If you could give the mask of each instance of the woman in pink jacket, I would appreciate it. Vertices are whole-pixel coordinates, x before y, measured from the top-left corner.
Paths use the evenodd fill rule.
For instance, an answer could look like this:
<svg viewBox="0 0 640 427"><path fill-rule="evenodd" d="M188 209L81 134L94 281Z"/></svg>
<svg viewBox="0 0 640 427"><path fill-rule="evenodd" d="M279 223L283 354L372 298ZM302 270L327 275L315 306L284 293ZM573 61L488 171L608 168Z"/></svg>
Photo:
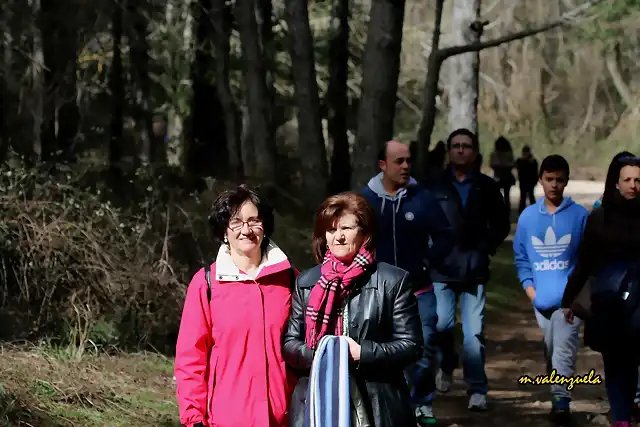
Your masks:
<svg viewBox="0 0 640 427"><path fill-rule="evenodd" d="M282 355L282 336L290 311L293 270L285 254L268 239L274 228L273 210L255 191L244 185L223 193L214 203L212 216L210 220L214 236L222 242L216 261L209 267L210 289L205 268L197 272L188 287L177 343L175 365L180 422L189 427L283 427L287 425L287 412L290 398L296 379L286 368Z"/></svg>

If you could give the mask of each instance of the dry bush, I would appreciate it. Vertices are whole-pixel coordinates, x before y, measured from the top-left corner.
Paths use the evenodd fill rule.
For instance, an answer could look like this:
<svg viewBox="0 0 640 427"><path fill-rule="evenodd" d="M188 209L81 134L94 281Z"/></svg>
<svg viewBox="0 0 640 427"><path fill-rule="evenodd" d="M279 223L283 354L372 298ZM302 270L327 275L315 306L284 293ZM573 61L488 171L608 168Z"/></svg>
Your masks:
<svg viewBox="0 0 640 427"><path fill-rule="evenodd" d="M0 178L0 251L0 279L3 285L0 307L6 320L2 322L4 336L27 338L45 335L62 335L61 340L81 355L86 346L166 343L171 346L184 296L184 285L189 275L188 258L172 259L170 253L182 253L174 246L187 247L197 246L196 236L202 235L202 219L154 199L156 192L150 185L147 196L126 208L117 208L99 192L81 188L81 177L74 173L53 177L45 173L3 169Z"/></svg>

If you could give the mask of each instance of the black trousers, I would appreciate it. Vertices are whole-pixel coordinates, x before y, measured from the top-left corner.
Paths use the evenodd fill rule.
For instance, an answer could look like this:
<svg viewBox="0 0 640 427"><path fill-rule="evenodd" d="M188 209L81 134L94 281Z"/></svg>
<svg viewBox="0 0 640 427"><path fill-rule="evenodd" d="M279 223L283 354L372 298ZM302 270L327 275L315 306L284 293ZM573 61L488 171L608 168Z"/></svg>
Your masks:
<svg viewBox="0 0 640 427"><path fill-rule="evenodd" d="M529 200L529 204L535 204L534 187L526 187L520 186L520 197L519 210L520 214L526 207L527 205L527 199Z"/></svg>

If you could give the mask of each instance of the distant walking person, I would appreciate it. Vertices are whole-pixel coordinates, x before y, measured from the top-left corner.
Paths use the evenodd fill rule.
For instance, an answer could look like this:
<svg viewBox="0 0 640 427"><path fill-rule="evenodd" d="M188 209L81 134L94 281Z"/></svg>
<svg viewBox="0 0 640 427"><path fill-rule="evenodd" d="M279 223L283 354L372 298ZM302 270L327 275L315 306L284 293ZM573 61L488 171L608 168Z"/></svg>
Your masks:
<svg viewBox="0 0 640 427"><path fill-rule="evenodd" d="M638 381L638 364L640 360L640 250L640 159L632 156L616 156L609 167L601 206L595 209L589 216L581 244L577 263L569 279L563 295L562 306L569 321L575 321L574 313L570 308L589 278L589 289L591 301L591 313L585 321L584 344L602 354L604 365L605 385L611 409L612 426L629 426L633 417L638 418L638 407L634 405Z"/></svg>
<svg viewBox="0 0 640 427"><path fill-rule="evenodd" d="M433 359L435 349L432 341L436 330L437 319L436 302L429 270L433 266L441 264L453 245L449 224L437 200L432 193L420 186L411 176L411 160L409 146L397 141L388 141L379 154L379 165L381 172L370 180L367 186L361 192L374 208L377 219L377 233L376 256L378 260L401 268L409 272L414 286L413 291L417 298L422 327L424 350L422 359L408 370L408 377L411 388L411 397L418 423L422 426L436 423L432 410L432 402L435 390Z"/></svg>
<svg viewBox="0 0 640 427"><path fill-rule="evenodd" d="M434 148L429 152L428 161L428 170L431 174L435 173L439 173L443 170L445 166L446 154L446 147L444 141L440 140L436 144Z"/></svg>
<svg viewBox="0 0 640 427"><path fill-rule="evenodd" d="M561 306L562 297L568 278L576 263L578 250L589 212L570 198L563 195L569 179L570 171L567 161L559 155L551 155L543 160L540 168L539 179L544 192L544 198L524 210L519 218L513 245L516 266L520 282L533 305L537 322L543 333L548 372L555 370L558 375L573 376L580 343L579 333L580 321L569 323L565 318ZM563 385L557 384L551 386L552 400L551 418L557 425L566 426L571 422L570 404L571 392Z"/></svg>
<svg viewBox="0 0 640 427"><path fill-rule="evenodd" d="M516 161L515 166L517 171L520 194L519 213L523 212L527 205L527 199L530 205L532 205L536 203L534 192L535 187L538 181L538 162L532 154L529 146L524 146L522 149L521 156Z"/></svg>
<svg viewBox="0 0 640 427"><path fill-rule="evenodd" d="M494 177L503 193L506 207L510 215L511 210L510 197L510 189L515 183L515 179L512 172L515 164L513 150L509 141L501 135L495 142L494 150L491 154L490 161L490 165L494 172Z"/></svg>
<svg viewBox="0 0 640 427"><path fill-rule="evenodd" d="M485 285L489 279L490 256L494 255L510 231L510 222L503 198L495 181L477 170L475 163L479 149L477 135L466 129L458 129L450 134L447 140L449 166L439 177L427 185L439 201L454 231L454 248L447 256L442 266L434 266L431 273L437 301L437 321L438 341L442 359L436 381L439 390L445 392L449 389L454 369L457 365L454 335L457 305L459 299L462 318L463 344L464 355L463 359L464 379L468 385L469 409L479 411L487 409L486 394L488 390L488 383L485 371L485 340L484 329Z"/></svg>

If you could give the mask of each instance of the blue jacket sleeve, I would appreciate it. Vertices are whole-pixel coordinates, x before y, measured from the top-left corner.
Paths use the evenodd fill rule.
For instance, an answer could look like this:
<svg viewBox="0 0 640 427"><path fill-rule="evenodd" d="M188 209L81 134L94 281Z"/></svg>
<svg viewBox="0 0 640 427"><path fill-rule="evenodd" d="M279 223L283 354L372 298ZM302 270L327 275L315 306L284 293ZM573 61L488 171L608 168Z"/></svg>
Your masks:
<svg viewBox="0 0 640 427"><path fill-rule="evenodd" d="M446 258L453 248L455 241L453 229L438 201L430 191L424 191L425 204L425 208L427 212L427 231L429 236L424 237L431 237L432 245L427 252L427 257L430 264L436 266L441 266Z"/></svg>
<svg viewBox="0 0 640 427"><path fill-rule="evenodd" d="M523 219L522 216L518 222L513 242L514 260L519 280L524 290L525 289L530 286L535 286L533 279L533 275L530 262L527 251L526 242L527 236L526 229L523 223Z"/></svg>

